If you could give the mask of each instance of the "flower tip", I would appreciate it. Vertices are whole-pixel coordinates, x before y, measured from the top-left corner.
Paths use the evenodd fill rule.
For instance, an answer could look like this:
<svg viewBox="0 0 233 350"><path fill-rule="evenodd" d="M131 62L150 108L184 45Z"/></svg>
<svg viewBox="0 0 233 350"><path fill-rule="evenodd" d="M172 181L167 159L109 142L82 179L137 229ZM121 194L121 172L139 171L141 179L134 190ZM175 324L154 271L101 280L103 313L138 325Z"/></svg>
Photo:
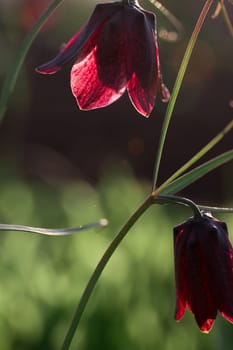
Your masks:
<svg viewBox="0 0 233 350"><path fill-rule="evenodd" d="M161 85L161 96L162 102L167 103L170 99L170 93L168 89L163 82Z"/></svg>
<svg viewBox="0 0 233 350"><path fill-rule="evenodd" d="M134 106L137 112L142 116L146 118L149 118L152 112L151 108L149 111L147 111L145 110L140 108L140 109Z"/></svg>
<svg viewBox="0 0 233 350"><path fill-rule="evenodd" d="M200 329L200 331L204 334L209 334L210 330L204 330Z"/></svg>
<svg viewBox="0 0 233 350"><path fill-rule="evenodd" d="M100 225L100 226L104 227L108 226L109 223L107 219L103 218L99 221Z"/></svg>
<svg viewBox="0 0 233 350"><path fill-rule="evenodd" d="M36 67L35 70L37 73L44 74L53 74L60 70L61 68L62 67L54 66L51 68L46 68L46 66L42 65L43 66Z"/></svg>
<svg viewBox="0 0 233 350"><path fill-rule="evenodd" d="M208 319L205 323L205 324L199 327L200 331L205 334L208 334L211 330L213 326L215 320L213 319Z"/></svg>

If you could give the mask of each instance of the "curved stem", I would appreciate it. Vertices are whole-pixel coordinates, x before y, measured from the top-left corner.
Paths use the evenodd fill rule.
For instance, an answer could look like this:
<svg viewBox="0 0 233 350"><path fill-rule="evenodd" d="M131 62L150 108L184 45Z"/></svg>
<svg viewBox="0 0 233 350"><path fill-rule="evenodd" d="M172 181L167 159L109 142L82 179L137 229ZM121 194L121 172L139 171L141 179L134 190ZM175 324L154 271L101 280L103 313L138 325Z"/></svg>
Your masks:
<svg viewBox="0 0 233 350"><path fill-rule="evenodd" d="M69 328L64 340L61 350L68 350L71 343L74 335L86 306L88 301L99 278L102 272L110 259L112 255L128 232L133 225L152 203L152 198L150 195L138 208L132 215L124 225L119 232L115 237L101 258L99 262L89 280L85 288L79 303L75 312Z"/></svg>
<svg viewBox="0 0 233 350"><path fill-rule="evenodd" d="M169 102L166 113L162 129L158 147L156 157L154 169L153 186L152 191L156 190L157 185L157 181L160 164L163 150L167 133L171 118L174 108L181 86L191 55L199 33L213 1L214 0L207 0L202 10L190 39L182 61L174 86L170 101Z"/></svg>
<svg viewBox="0 0 233 350"><path fill-rule="evenodd" d="M171 195L158 195L158 197L154 199L153 203L162 204L171 203L176 204L180 204L185 206L189 206L193 211L195 216L197 217L201 217L202 215L201 211L207 212L228 213L232 214L233 212L233 208L220 207L216 207L200 205L195 203L191 200L187 198L181 196Z"/></svg>
<svg viewBox="0 0 233 350"><path fill-rule="evenodd" d="M202 216L202 214L200 210L198 205L197 205L191 200L187 198L179 196L171 195L159 195L156 199L155 197L154 203L168 203L179 204L183 205L188 206L192 209L196 218L201 218Z"/></svg>
<svg viewBox="0 0 233 350"><path fill-rule="evenodd" d="M91 223L85 225L81 225L77 227L69 228L56 229L46 228L35 227L22 225L4 224L0 224L0 231L17 231L34 233L43 235L56 236L61 236L68 235L93 228L100 227L104 227L108 225L108 221L105 219L100 219L99 221Z"/></svg>

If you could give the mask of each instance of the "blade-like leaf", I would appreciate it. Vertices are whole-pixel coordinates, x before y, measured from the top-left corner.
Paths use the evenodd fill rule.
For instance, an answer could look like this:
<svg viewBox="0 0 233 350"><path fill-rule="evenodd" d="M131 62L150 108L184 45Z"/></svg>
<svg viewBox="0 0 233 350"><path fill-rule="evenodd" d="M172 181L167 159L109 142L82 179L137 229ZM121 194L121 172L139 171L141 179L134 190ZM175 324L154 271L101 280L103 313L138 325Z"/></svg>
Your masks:
<svg viewBox="0 0 233 350"><path fill-rule="evenodd" d="M163 151L167 133L177 98L181 87L186 70L193 50L204 21L213 2L213 0L207 0L203 7L203 8L194 29L188 44L180 67L174 86L169 103L168 104L163 124L161 131L160 138L155 161L154 170L152 191L155 191L157 186L157 182L160 166Z"/></svg>
<svg viewBox="0 0 233 350"><path fill-rule="evenodd" d="M22 44L21 48L16 56L15 62L13 63L12 67L9 71L4 83L1 93L0 102L0 121L1 121L7 108L8 100L15 86L20 70L22 66L27 53L32 43L36 37L40 30L43 25L49 17L57 8L65 0L54 0L48 7L40 17L31 30L25 38Z"/></svg>
<svg viewBox="0 0 233 350"><path fill-rule="evenodd" d="M167 194L175 194L205 175L211 171L231 160L233 159L233 150L229 150L231 151L226 152L195 168L177 179L168 185L163 189L162 188L163 185L161 185L161 191L157 190L156 192L160 194L166 195Z"/></svg>

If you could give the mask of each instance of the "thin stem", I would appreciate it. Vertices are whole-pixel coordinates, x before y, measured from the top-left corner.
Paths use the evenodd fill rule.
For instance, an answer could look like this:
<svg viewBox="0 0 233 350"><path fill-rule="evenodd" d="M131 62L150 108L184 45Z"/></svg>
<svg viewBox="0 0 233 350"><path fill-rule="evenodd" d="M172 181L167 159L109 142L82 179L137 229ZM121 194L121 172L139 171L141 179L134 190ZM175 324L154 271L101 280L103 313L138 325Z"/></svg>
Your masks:
<svg viewBox="0 0 233 350"><path fill-rule="evenodd" d="M104 227L108 225L108 221L106 219L102 219L97 222L91 223L85 225L81 225L77 227L71 228L54 229L46 228L35 227L22 225L4 224L0 224L0 231L17 231L34 233L43 235L56 236L63 236L68 235L93 228L100 227Z"/></svg>
<svg viewBox="0 0 233 350"><path fill-rule="evenodd" d="M69 328L64 340L61 350L68 350L71 343L74 335L86 306L88 301L99 278L102 272L110 259L112 255L128 232L133 225L146 210L152 203L152 199L150 195L138 208L132 215L124 225L115 237L101 258L99 262L89 280L85 288L79 303L75 312Z"/></svg>
<svg viewBox="0 0 233 350"><path fill-rule="evenodd" d="M232 214L233 212L233 208L220 207L216 207L200 205L195 203L191 200L187 198L181 196L171 195L157 195L159 196L152 201L155 203L160 204L164 204L169 203L178 204L186 206L188 206L193 210L194 214L194 216L199 217L203 216L202 215L201 211L208 212L228 213Z"/></svg>
<svg viewBox="0 0 233 350"><path fill-rule="evenodd" d="M216 207L208 206L198 205L198 206L201 211L210 212L225 213L225 214L229 213L232 214L233 212L233 208Z"/></svg>
<svg viewBox="0 0 233 350"><path fill-rule="evenodd" d="M187 198L179 196L171 195L159 195L154 201L154 203L166 203L179 204L183 205L188 206L192 209L196 218L201 218L202 216L202 214L200 210L198 205L197 205L191 200Z"/></svg>
<svg viewBox="0 0 233 350"><path fill-rule="evenodd" d="M178 40L181 36L184 28L183 27L182 23L159 1L155 0L149 0L166 18L173 26L177 32L177 36L176 40Z"/></svg>
<svg viewBox="0 0 233 350"><path fill-rule="evenodd" d="M232 38L233 38L233 27L226 8L223 0L220 0L222 11L223 17L226 24L229 32Z"/></svg>
<svg viewBox="0 0 233 350"><path fill-rule="evenodd" d="M170 101L169 102L166 113L162 129L158 147L157 152L154 169L154 173L153 186L152 190L154 191L157 185L157 181L160 165L163 150L168 129L174 108L181 86L191 55L199 33L201 29L205 19L212 4L213 0L207 0L202 10L190 39L182 61L174 86Z"/></svg>
<svg viewBox="0 0 233 350"><path fill-rule="evenodd" d="M223 129L220 133L219 133L208 143L198 152L187 162L182 166L174 173L160 186L152 193L156 195L155 196L170 183L180 176L181 175L194 164L200 159L218 143L227 133L233 129L233 120L231 120Z"/></svg>
<svg viewBox="0 0 233 350"><path fill-rule="evenodd" d="M2 90L0 100L0 121L1 121L6 111L9 98L15 86L20 70L22 66L27 53L32 43L36 37L40 30L43 25L49 17L61 4L65 0L54 0L44 12L32 28L31 30L25 38L23 42L22 46L17 55L16 59L5 80Z"/></svg>

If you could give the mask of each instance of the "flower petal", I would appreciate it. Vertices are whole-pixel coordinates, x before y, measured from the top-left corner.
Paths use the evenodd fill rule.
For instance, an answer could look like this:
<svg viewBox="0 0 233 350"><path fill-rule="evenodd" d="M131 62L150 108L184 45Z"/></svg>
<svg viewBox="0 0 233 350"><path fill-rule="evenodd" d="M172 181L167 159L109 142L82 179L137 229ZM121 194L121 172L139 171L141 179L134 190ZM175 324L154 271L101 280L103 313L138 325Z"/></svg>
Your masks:
<svg viewBox="0 0 233 350"><path fill-rule="evenodd" d="M225 224L221 222L217 222L216 224L218 228L219 235L218 236L218 246L219 248L215 250L215 255L216 267L214 272L215 274L215 291L218 308L224 318L226 318L229 322L233 323L233 249L230 241L228 235L227 228Z"/></svg>
<svg viewBox="0 0 233 350"><path fill-rule="evenodd" d="M228 237L227 227L225 223L221 222L214 218L205 217L205 232L203 231L199 239L201 243L203 255L205 256L205 264L208 272L207 279L207 283L211 291L213 302L217 308L225 318L232 322L233 318L233 254L233 250Z"/></svg>
<svg viewBox="0 0 233 350"><path fill-rule="evenodd" d="M215 321L215 317L214 319L208 319L204 321L205 322L200 324L198 321L197 319L197 322L199 325L200 330L204 333L209 333Z"/></svg>
<svg viewBox="0 0 233 350"><path fill-rule="evenodd" d="M55 58L44 64L36 68L36 72L43 74L53 74L60 70L63 65L69 61L72 57L71 50L74 50L76 46L75 43L77 43L80 33L82 29L76 33L75 34L62 48L59 53Z"/></svg>
<svg viewBox="0 0 233 350"><path fill-rule="evenodd" d="M125 34L123 30L123 8L121 6L108 22L98 28L89 39L81 51L77 61L74 65L71 72L71 88L80 108L86 110L103 107L112 103L118 99L125 91L127 82L126 59L126 45ZM90 52L89 47L93 50ZM86 52L89 52L88 56Z"/></svg>
<svg viewBox="0 0 233 350"><path fill-rule="evenodd" d="M70 61L74 57L79 53L85 43L89 38L101 24L105 23L116 11L119 7L119 3L109 3L105 4L98 4L95 9L87 24L83 26L81 30L76 33L67 43L56 57L48 62L36 68L36 71L43 74L52 74L60 70L62 66Z"/></svg>
<svg viewBox="0 0 233 350"><path fill-rule="evenodd" d="M146 13L132 8L128 8L128 12L126 24L128 36L128 45L127 68L131 77L127 87L129 96L131 100L138 112L145 116L149 116L154 106L158 85L158 71L156 54L158 54L154 43L155 39L154 28L155 30L155 17L150 13Z"/></svg>
<svg viewBox="0 0 233 350"><path fill-rule="evenodd" d="M71 71L71 88L74 95L81 110L89 110L106 106L112 103L118 99L125 91L125 87L123 87L117 91L112 89L111 87L105 86L99 78L98 73L96 62L96 58L95 54L96 48L83 60L75 64L74 65Z"/></svg>
<svg viewBox="0 0 233 350"><path fill-rule="evenodd" d="M176 275L177 297L178 300L176 318L178 321L182 316L182 300L186 301L188 309L193 313L200 329L203 332L209 332L217 315L217 305L209 279L209 265L213 259L210 255L213 255L212 244L209 236L210 234L208 224L203 217L203 219L197 220L191 219L184 223L178 226L174 230L175 254L175 269Z"/></svg>
<svg viewBox="0 0 233 350"><path fill-rule="evenodd" d="M212 326L217 314L217 306L215 297L212 286L210 283L210 266L213 262L214 253L212 249L213 244L212 243L209 236L210 234L208 225L204 218L194 222L189 234L188 242L186 250L186 265L188 269L187 279L187 283L189 287L189 294L188 299L191 310L194 314L197 322L201 331L208 332Z"/></svg>
<svg viewBox="0 0 233 350"><path fill-rule="evenodd" d="M177 298L176 302L175 319L176 321L180 321L184 315L186 306L186 304L183 299L182 294L181 296L179 288L176 292Z"/></svg>
<svg viewBox="0 0 233 350"><path fill-rule="evenodd" d="M174 242L175 264L175 269L176 291L176 303L175 320L179 321L183 317L185 310L187 302L187 291L186 278L185 255L185 249L187 242L187 235L184 230L182 226L177 226L174 230Z"/></svg>

